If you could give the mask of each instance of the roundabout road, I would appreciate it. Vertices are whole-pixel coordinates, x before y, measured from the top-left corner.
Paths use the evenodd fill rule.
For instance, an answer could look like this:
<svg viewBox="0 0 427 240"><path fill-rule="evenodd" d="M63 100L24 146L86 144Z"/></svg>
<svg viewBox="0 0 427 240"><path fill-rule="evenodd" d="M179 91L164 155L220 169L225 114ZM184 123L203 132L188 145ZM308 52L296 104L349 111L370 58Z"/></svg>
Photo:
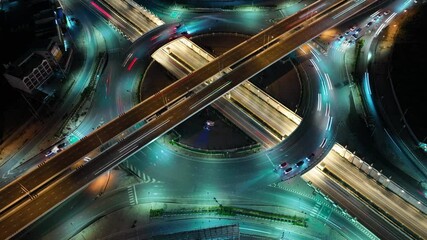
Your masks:
<svg viewBox="0 0 427 240"><path fill-rule="evenodd" d="M300 66L304 71L305 75L303 79L303 100L305 108L300 126L287 138L276 147L268 151L258 152L246 157L222 159L202 158L183 154L168 147L160 141L156 141L140 150L126 161L136 169L161 183L144 185L139 191L138 199L151 201L147 195L174 199L183 196L193 197L198 196L215 196L220 200L232 204L234 197L249 199L255 202L267 203L299 210L313 211L313 207L319 203L329 208L327 216L314 214L314 218L339 231L348 239L364 239L366 229L362 228L340 212L327 205L325 201L317 198L303 197L288 192L284 195L282 190L270 186L284 180L293 178L312 167L325 156L335 142L336 121L329 127L329 115L334 115L332 106L334 101L332 89L328 88L322 73L314 62L311 54L305 54L298 51ZM173 38L178 36L174 30L175 22L158 27L149 32L136 41L123 55L124 62L108 69L105 74L114 73L116 77L113 81L117 83L126 82L134 84L140 81L151 60L150 54ZM259 26L239 25L231 16L224 20L219 21L215 16L200 17L183 21L184 26L189 27L188 32L192 35L207 33L212 31L233 32L238 28L240 32L253 34L260 30ZM278 174L272 170L281 162L286 161L293 164L313 153L316 154L312 161L286 175ZM116 106L118 114L127 110L135 104L132 97L124 97ZM96 208L97 213L108 211L108 206ZM227 13L236 17L240 17L238 13ZM120 93L116 91L116 100L120 99ZM92 200L87 199L89 206ZM264 19L269 16L259 16ZM133 61L130 67L128 61ZM49 223L49 217L45 220ZM57 211L62 212L61 208Z"/></svg>

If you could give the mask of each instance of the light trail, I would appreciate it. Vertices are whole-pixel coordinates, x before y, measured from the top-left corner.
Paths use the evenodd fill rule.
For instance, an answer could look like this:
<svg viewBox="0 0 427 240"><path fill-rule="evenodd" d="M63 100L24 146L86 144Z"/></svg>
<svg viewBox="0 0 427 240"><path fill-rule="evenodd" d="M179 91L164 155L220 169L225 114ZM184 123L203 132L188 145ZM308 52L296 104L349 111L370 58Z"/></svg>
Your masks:
<svg viewBox="0 0 427 240"><path fill-rule="evenodd" d="M131 57L132 57L133 53L133 52L129 54L125 59L122 65L124 68Z"/></svg>
<svg viewBox="0 0 427 240"><path fill-rule="evenodd" d="M393 14L388 17L385 21L385 23L389 23L397 14L395 11Z"/></svg>
<svg viewBox="0 0 427 240"><path fill-rule="evenodd" d="M203 98L197 102L190 106L190 109L192 109L197 106L208 98L215 94L219 91L224 88L231 83L230 81L224 84L220 87L216 89L216 90L212 92L208 95Z"/></svg>
<svg viewBox="0 0 427 240"><path fill-rule="evenodd" d="M367 72L365 72L366 89L367 89L369 95L372 95L369 82L369 73Z"/></svg>
<svg viewBox="0 0 427 240"><path fill-rule="evenodd" d="M352 5L345 9L341 12L337 14L334 17L333 15L333 19L335 19L341 16L346 13L352 9L365 2L364 0L362 1L360 1Z"/></svg>
<svg viewBox="0 0 427 240"><path fill-rule="evenodd" d="M127 145L122 148L119 150L117 151L120 153L124 151L140 140L149 135L158 129L162 127L169 122L170 122L170 119L164 121L163 122L145 133L134 140Z"/></svg>
<svg viewBox="0 0 427 240"><path fill-rule="evenodd" d="M92 6L93 6L106 17L109 19L113 17L112 16L97 4L94 2L92 1L90 2Z"/></svg>
<svg viewBox="0 0 427 240"><path fill-rule="evenodd" d="M369 16L372 18L375 17L378 13L379 15L380 10L378 10Z"/></svg>
<svg viewBox="0 0 427 240"><path fill-rule="evenodd" d="M128 66L127 70L130 71L134 65L135 63L138 59L137 57L134 57L130 64Z"/></svg>
<svg viewBox="0 0 427 240"><path fill-rule="evenodd" d="M327 128L326 130L330 131L329 130L331 129L333 118L332 116L329 116Z"/></svg>
<svg viewBox="0 0 427 240"><path fill-rule="evenodd" d="M332 90L333 89L329 75L326 73L325 72L325 76L329 91L330 90Z"/></svg>
<svg viewBox="0 0 427 240"><path fill-rule="evenodd" d="M382 30L386 25L385 23L382 23L375 33L374 36L375 37L377 37Z"/></svg>
<svg viewBox="0 0 427 240"><path fill-rule="evenodd" d="M116 164L116 161L112 161L112 162L108 164L99 170L94 174L95 176L101 173L101 174L104 173L105 169L107 169L111 167L112 165ZM134 147L125 152L118 156L117 157L116 159L121 159L121 157L129 153L137 148L138 148L138 146L134 146Z"/></svg>
<svg viewBox="0 0 427 240"><path fill-rule="evenodd" d="M320 148L324 148L324 147L326 144L326 138L324 138L322 142L319 146Z"/></svg>
<svg viewBox="0 0 427 240"><path fill-rule="evenodd" d="M299 47L300 50L305 54L307 54L303 48Z"/></svg>
<svg viewBox="0 0 427 240"><path fill-rule="evenodd" d="M329 116L330 112L330 103L327 103L326 106L325 117L328 116Z"/></svg>

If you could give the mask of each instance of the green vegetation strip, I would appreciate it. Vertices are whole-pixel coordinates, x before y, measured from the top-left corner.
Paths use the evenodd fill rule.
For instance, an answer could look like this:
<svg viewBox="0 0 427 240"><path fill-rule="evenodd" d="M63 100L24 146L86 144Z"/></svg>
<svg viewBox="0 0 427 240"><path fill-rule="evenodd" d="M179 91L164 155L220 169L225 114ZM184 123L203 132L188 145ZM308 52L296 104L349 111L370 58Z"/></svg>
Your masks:
<svg viewBox="0 0 427 240"><path fill-rule="evenodd" d="M243 216L260 218L268 220L278 221L290 223L298 226L307 227L308 218L299 217L295 215L289 215L274 213L256 210L244 208L229 206L219 206L215 207L211 207L189 208L183 208L175 210L171 210L167 211L163 208L159 209L150 209L150 217L161 217L171 215L196 214L207 214L211 213L220 215L225 216L232 216L241 215Z"/></svg>
<svg viewBox="0 0 427 240"><path fill-rule="evenodd" d="M363 47L365 42L364 39L361 39L356 42L355 53L356 56L354 66L354 73L357 73L357 69L359 61L360 55L361 55L361 51Z"/></svg>

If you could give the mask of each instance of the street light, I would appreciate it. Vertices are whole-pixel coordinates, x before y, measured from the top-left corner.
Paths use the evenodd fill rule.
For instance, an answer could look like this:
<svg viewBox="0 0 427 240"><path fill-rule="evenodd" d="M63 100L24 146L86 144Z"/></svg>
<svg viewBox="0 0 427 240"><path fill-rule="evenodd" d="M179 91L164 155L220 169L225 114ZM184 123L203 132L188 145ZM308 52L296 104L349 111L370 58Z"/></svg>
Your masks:
<svg viewBox="0 0 427 240"><path fill-rule="evenodd" d="M368 174L369 175L371 175L372 169L373 171L372 165L373 167L373 163L371 163L371 165L367 168L370 170Z"/></svg>

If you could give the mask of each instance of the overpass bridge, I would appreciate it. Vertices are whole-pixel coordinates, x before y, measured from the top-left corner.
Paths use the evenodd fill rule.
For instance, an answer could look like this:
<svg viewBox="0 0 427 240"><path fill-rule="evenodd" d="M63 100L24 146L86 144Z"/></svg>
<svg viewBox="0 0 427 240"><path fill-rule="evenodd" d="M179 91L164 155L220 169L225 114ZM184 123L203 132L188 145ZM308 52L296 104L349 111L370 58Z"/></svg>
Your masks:
<svg viewBox="0 0 427 240"><path fill-rule="evenodd" d="M342 22L376 2L376 0L358 1L346 1L335 2L329 5L322 2L317 2L268 28L210 62L206 65L162 90L134 107L127 112L98 129L54 157L49 161L17 179L0 190L0 231L1 239L7 239L14 235L74 194L100 175L118 164L137 150L153 141L160 135L183 121L203 107L208 105L249 78L291 52L301 44L308 41L317 36L323 31ZM159 115L155 119L147 123L131 135L107 149L83 167L58 179L72 164L84 158L86 154L127 129L155 114ZM230 66L233 70L197 91L183 101L171 108L167 108L216 74ZM169 101L165 104L162 100L164 95ZM232 68L237 62L239 65Z"/></svg>
<svg viewBox="0 0 427 240"><path fill-rule="evenodd" d="M260 143L266 148L270 148L276 145L287 136L289 136L300 122L301 118L295 114L290 110L253 84L249 81L245 81L226 95L220 98L211 105L225 116L249 136ZM180 37L161 47L152 54L152 58L158 62L178 79L182 78L211 61L214 60L214 56L205 51L190 40L185 37ZM223 72L228 73L232 71L231 67L223 70ZM241 118L242 113L248 116L248 118ZM255 124L261 127L261 129L253 125ZM214 79L209 79L209 81L214 81ZM286 116L292 116L290 119Z"/></svg>
<svg viewBox="0 0 427 240"><path fill-rule="evenodd" d="M386 236L390 239L401 239L405 237L414 236L426 238L425 230L427 222L426 213L427 209L425 205L409 194L402 188L358 157L339 144L334 144L331 151L323 158L319 168L314 168L300 176L317 190L322 189L321 194L326 193L334 199L336 194L325 183L323 179L332 176L337 176L347 184L355 188L360 195L372 201L371 205L377 206L382 214L392 216L395 222L405 225L394 232L380 230L383 226L377 222L374 231L380 236ZM221 112L221 107L229 105L238 110L230 112L240 114L249 111L260 119L270 131L274 131L289 135L295 130L302 120L300 116L286 108L254 85L248 79L210 105L215 107L216 103L226 103L218 106ZM182 73L176 77L180 79L215 58L187 38L183 37L170 42L152 54L153 59L162 61L162 65L169 71L175 73ZM336 198L340 205L348 207L344 199ZM245 110L234 105L230 98L234 98ZM236 125L241 126L243 131L247 130L241 122L235 121ZM360 221L366 225L372 224L362 218ZM351 211L352 216L358 216L362 214ZM344 189L345 185L338 182L337 185ZM247 132L251 137L256 138L251 132ZM226 69L225 72L229 73L233 69ZM227 110L222 112L227 115ZM395 194L390 196L390 191ZM380 214L376 211L373 215ZM372 183L371 179L377 181ZM334 204L333 200L327 198ZM409 209L404 211L401 209Z"/></svg>
<svg viewBox="0 0 427 240"><path fill-rule="evenodd" d="M133 42L137 39L142 35L148 32L153 29L159 27L165 23L147 9L131 0L100 0L98 1L91 1L91 5L108 21L118 28L129 40Z"/></svg>

